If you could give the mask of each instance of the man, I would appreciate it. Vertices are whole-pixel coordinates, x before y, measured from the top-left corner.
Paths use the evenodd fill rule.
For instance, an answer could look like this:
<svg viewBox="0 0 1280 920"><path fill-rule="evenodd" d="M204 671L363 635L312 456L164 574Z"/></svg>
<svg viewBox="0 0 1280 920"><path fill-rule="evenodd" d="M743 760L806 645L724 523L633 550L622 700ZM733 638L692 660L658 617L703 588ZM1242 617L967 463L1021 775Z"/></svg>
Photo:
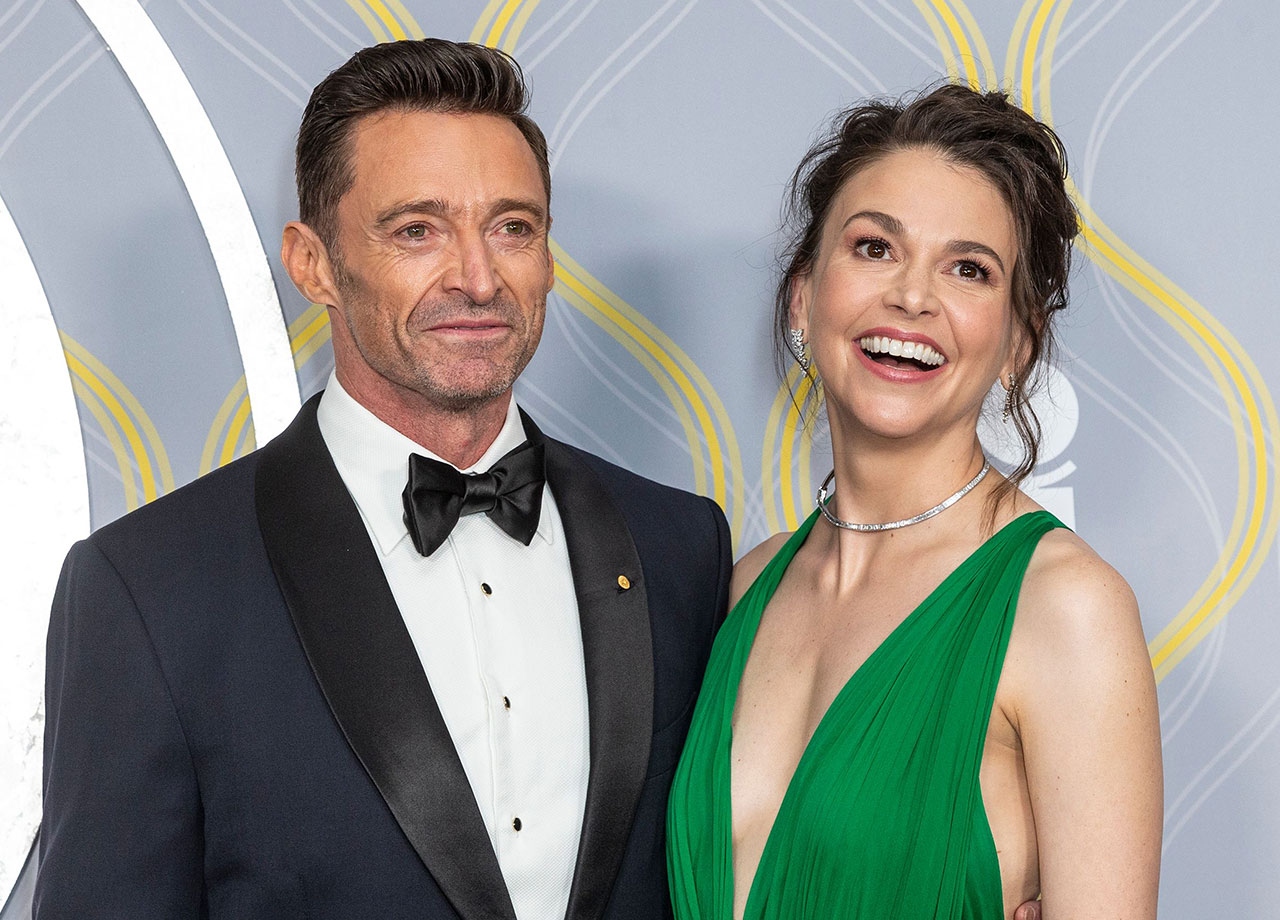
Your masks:
<svg viewBox="0 0 1280 920"><path fill-rule="evenodd" d="M301 219L285 226L281 258L300 292L330 309L336 375L283 434L259 451L103 528L70 552L55 600L49 640L44 814L35 917L640 918L669 916L663 847L666 795L727 589L731 553L724 517L713 502L651 483L543 435L512 403L511 387L538 345L554 269L548 247L550 185L545 140L526 115L523 78L505 54L432 39L366 48L316 87L299 129L297 171Z"/></svg>

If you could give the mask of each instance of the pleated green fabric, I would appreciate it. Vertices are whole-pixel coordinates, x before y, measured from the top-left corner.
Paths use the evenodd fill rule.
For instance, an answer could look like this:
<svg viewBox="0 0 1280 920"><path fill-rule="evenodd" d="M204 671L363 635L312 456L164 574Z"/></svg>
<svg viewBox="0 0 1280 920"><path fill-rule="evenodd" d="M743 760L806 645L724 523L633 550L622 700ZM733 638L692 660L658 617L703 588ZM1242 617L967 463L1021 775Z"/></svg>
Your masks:
<svg viewBox="0 0 1280 920"><path fill-rule="evenodd" d="M1003 915L1001 879L994 844L981 800L978 773L988 724L1026 564L1042 534L1063 524L1046 511L1018 516L973 552L892 632L840 690L803 753L768 838L746 903L745 920L832 920L837 917L870 920L999 920ZM734 896L730 778L731 720L742 675L764 608L818 516L815 511L781 549L731 611L716 640L669 797L667 856L676 920L731 920Z"/></svg>

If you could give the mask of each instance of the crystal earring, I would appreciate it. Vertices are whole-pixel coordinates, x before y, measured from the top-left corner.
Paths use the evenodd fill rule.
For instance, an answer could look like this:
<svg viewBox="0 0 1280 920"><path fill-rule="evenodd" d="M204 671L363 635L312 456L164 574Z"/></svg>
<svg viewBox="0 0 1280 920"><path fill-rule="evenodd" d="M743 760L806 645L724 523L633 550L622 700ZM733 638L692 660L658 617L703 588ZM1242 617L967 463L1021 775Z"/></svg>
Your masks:
<svg viewBox="0 0 1280 920"><path fill-rule="evenodd" d="M789 330L789 348L794 358L804 371L808 370L810 363L810 358L807 352L807 346L804 340L804 334L803 330L793 328Z"/></svg>
<svg viewBox="0 0 1280 920"><path fill-rule="evenodd" d="M1011 372L1008 376L1008 383L1002 416L1002 422L1007 424L1009 418L1013 411L1018 387L1017 380Z"/></svg>

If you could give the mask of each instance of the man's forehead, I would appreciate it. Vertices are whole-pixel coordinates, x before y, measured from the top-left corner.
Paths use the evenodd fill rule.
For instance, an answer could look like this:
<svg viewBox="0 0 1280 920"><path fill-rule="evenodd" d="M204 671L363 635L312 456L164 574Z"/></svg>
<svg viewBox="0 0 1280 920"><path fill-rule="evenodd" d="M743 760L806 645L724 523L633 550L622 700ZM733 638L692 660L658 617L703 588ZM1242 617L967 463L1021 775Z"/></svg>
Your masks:
<svg viewBox="0 0 1280 920"><path fill-rule="evenodd" d="M546 214L546 194L538 162L523 134L508 118L487 114L406 110L386 110L362 117L353 128L349 157L353 183L339 202L339 209L363 220L377 220L413 201L436 202L438 211L487 213L501 202L524 201L535 204L534 210Z"/></svg>

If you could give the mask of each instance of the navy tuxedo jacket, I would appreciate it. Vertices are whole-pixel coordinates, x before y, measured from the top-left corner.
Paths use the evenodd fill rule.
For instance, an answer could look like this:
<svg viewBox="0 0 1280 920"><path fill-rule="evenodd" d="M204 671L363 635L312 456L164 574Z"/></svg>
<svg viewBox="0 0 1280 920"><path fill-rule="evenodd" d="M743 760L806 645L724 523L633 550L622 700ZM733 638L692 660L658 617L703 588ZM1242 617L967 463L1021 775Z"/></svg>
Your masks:
<svg viewBox="0 0 1280 920"><path fill-rule="evenodd" d="M53 605L48 648L43 820L35 918L428 918L514 920L515 915L475 800L370 541L319 434L313 398L285 432L264 448L102 529L72 548ZM647 481L562 443L547 438L548 480L564 523L581 621L589 709L590 773L584 824L567 917L571 920L643 920L670 916L664 856L666 799L709 651L727 601L730 547L724 516L713 502Z"/></svg>

